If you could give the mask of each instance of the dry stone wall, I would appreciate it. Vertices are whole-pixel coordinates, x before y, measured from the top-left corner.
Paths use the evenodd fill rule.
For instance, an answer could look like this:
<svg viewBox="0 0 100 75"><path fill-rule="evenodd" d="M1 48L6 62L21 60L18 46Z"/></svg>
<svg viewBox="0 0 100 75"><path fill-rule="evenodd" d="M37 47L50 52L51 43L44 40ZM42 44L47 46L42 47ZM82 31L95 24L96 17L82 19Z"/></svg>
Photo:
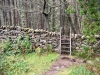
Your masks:
<svg viewBox="0 0 100 75"><path fill-rule="evenodd" d="M100 51L100 35L95 35L95 38L97 41L93 43L87 43L88 36L86 37L83 35L76 34L75 36L74 34L74 38L72 35L72 44L73 50L78 50L80 53L82 49L83 50L84 45L85 47L88 46L86 47L91 47L94 51L94 52L99 53L100 53L99 49Z"/></svg>
<svg viewBox="0 0 100 75"><path fill-rule="evenodd" d="M28 28L23 28L19 26L15 26L7 27L3 26L1 27L0 28L0 40L5 41L6 41L7 38L10 38L10 40L13 40L19 36L21 35L25 36L23 38L28 35L29 37L30 35L30 40L35 48L39 47L39 46L43 48L45 48L47 44L51 44L53 46L54 50L60 50L58 49L59 47L59 37L60 37L58 33L53 32L49 32L45 30L39 29L35 29L35 30Z"/></svg>
<svg viewBox="0 0 100 75"><path fill-rule="evenodd" d="M60 34L55 32L49 32L45 30L39 29L35 29L35 30L28 28L23 28L19 26L13 26L7 27L4 26L0 27L0 40L5 41L6 41L7 38L10 38L10 40L13 40L19 36L21 35L25 36L23 38L27 36L28 34L30 36L30 40L35 48L37 48L39 46L43 48L45 48L47 44L51 44L53 46L54 50L59 51L60 47L59 49L60 45L59 47L60 41L59 43L60 39ZM72 34L72 50L78 50L78 51L82 50L82 47L85 46L90 46L95 50L100 50L100 36L98 35L95 36L95 37L97 40L97 42L89 44L86 43L86 41L88 37L86 38L82 35L75 34L74 37Z"/></svg>

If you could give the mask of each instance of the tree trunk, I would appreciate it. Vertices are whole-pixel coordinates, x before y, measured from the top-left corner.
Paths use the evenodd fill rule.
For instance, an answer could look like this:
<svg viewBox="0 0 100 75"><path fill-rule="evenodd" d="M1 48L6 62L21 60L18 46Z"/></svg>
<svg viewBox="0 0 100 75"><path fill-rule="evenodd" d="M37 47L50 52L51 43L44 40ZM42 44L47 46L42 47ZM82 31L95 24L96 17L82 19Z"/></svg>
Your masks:
<svg viewBox="0 0 100 75"><path fill-rule="evenodd" d="M56 26L55 19L56 16L55 7L53 7L53 11L52 22L53 22L52 25L52 31L55 31L55 24ZM55 6L56 5L55 0L53 0L53 6Z"/></svg>

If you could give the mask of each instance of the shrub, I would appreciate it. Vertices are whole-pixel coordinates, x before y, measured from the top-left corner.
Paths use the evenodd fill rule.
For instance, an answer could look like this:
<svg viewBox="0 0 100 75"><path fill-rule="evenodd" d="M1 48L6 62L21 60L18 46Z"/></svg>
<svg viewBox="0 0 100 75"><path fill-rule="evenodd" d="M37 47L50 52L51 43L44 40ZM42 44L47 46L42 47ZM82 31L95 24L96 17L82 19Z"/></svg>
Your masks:
<svg viewBox="0 0 100 75"><path fill-rule="evenodd" d="M15 40L14 39L12 43L8 38L6 42L7 43L3 43L3 49L4 53L8 54L6 55L16 54L27 53L32 52L32 42L31 44L30 40L29 36L26 36L24 39L23 36L18 36Z"/></svg>
<svg viewBox="0 0 100 75"><path fill-rule="evenodd" d="M30 37L28 36L26 36L26 39L25 37L21 44L21 46L24 50L25 54L26 53L32 52L32 43L30 41Z"/></svg>
<svg viewBox="0 0 100 75"><path fill-rule="evenodd" d="M92 47L84 46L83 45L83 50L79 51L75 50L74 53L76 56L87 59L91 59L91 57L92 57L94 53L93 49L90 48Z"/></svg>
<svg viewBox="0 0 100 75"><path fill-rule="evenodd" d="M53 50L53 48L51 44L48 44L47 46L47 50L45 51L49 52L52 52Z"/></svg>
<svg viewBox="0 0 100 75"><path fill-rule="evenodd" d="M29 69L27 65L27 62L24 60L20 60L13 57L15 56L7 56L2 54L1 56L0 54L0 74L3 75L16 75L25 74Z"/></svg>
<svg viewBox="0 0 100 75"><path fill-rule="evenodd" d="M22 36L18 36L14 41L13 39L13 43L11 45L13 49L14 50L12 50L14 54L21 54L21 45L22 39L21 41Z"/></svg>
<svg viewBox="0 0 100 75"><path fill-rule="evenodd" d="M4 44L3 42L2 49L2 50L5 54L10 55L12 54L12 44L11 46L12 43L8 37L7 40Z"/></svg>

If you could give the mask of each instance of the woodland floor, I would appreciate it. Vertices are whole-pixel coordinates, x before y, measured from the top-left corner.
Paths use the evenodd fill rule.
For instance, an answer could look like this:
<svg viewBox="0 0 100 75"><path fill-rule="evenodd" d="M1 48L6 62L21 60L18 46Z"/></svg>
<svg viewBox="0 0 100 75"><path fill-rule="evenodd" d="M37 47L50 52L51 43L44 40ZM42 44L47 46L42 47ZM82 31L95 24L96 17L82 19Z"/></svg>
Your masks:
<svg viewBox="0 0 100 75"><path fill-rule="evenodd" d="M70 68L72 66L76 65L80 65L86 63L85 60L80 60L82 59L75 58L65 55L61 55L57 61L50 67L52 68L43 74L44 75L56 75L61 71L64 69Z"/></svg>

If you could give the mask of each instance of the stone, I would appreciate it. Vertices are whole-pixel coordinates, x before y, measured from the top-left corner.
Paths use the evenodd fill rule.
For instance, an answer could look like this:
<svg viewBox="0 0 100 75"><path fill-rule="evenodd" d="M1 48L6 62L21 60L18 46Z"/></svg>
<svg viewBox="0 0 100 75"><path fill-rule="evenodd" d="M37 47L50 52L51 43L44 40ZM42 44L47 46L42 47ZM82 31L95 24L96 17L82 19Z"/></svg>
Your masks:
<svg viewBox="0 0 100 75"><path fill-rule="evenodd" d="M0 36L0 39L6 39L8 37L4 36Z"/></svg>
<svg viewBox="0 0 100 75"><path fill-rule="evenodd" d="M79 50L81 48L77 47L76 46L76 50Z"/></svg>
<svg viewBox="0 0 100 75"><path fill-rule="evenodd" d="M71 37L74 38L76 36L73 34L71 34Z"/></svg>
<svg viewBox="0 0 100 75"><path fill-rule="evenodd" d="M42 40L40 39L41 44L42 43L46 43L46 40Z"/></svg>
<svg viewBox="0 0 100 75"><path fill-rule="evenodd" d="M16 36L7 36L12 39L16 39L18 37Z"/></svg>
<svg viewBox="0 0 100 75"><path fill-rule="evenodd" d="M100 38L100 36L99 35L95 35L95 38Z"/></svg>
<svg viewBox="0 0 100 75"><path fill-rule="evenodd" d="M89 36L86 36L86 38L89 38Z"/></svg>
<svg viewBox="0 0 100 75"><path fill-rule="evenodd" d="M79 35L75 34L74 38L78 38L76 37Z"/></svg>
<svg viewBox="0 0 100 75"><path fill-rule="evenodd" d="M38 47L42 45L42 43L38 42L34 45L36 45L36 47Z"/></svg>
<svg viewBox="0 0 100 75"><path fill-rule="evenodd" d="M48 48L44 45L42 45L42 48L45 50Z"/></svg>
<svg viewBox="0 0 100 75"><path fill-rule="evenodd" d="M46 34L41 34L41 37L46 37L48 35Z"/></svg>
<svg viewBox="0 0 100 75"><path fill-rule="evenodd" d="M39 38L41 36L39 35L35 35L35 38Z"/></svg>
<svg viewBox="0 0 100 75"><path fill-rule="evenodd" d="M4 29L0 29L0 33L2 30Z"/></svg>
<svg viewBox="0 0 100 75"><path fill-rule="evenodd" d="M21 31L22 28L20 26L16 26L16 30L19 31Z"/></svg>
<svg viewBox="0 0 100 75"><path fill-rule="evenodd" d="M34 30L34 33L38 33L39 31L39 29Z"/></svg>
<svg viewBox="0 0 100 75"><path fill-rule="evenodd" d="M54 48L54 51L59 52L59 48Z"/></svg>
<svg viewBox="0 0 100 75"><path fill-rule="evenodd" d="M28 28L23 28L19 26L15 26L13 27L14 26L9 27L9 31L6 30L6 27L1 27L0 30L0 40L6 39L6 34L12 41L19 36L23 35L24 36L23 39L26 38L24 37L28 35L29 36L32 43L34 47L35 48L39 46L45 49L46 48L46 44L52 44L54 49L56 50L56 48L58 52L59 49L58 48L59 42L60 38L59 40L60 37L58 33L54 32L49 32L45 30L39 29L35 30Z"/></svg>
<svg viewBox="0 0 100 75"><path fill-rule="evenodd" d="M52 43L53 47L55 48L59 45L57 43Z"/></svg>
<svg viewBox="0 0 100 75"><path fill-rule="evenodd" d="M84 39L86 37L83 35L82 34L81 39Z"/></svg>
<svg viewBox="0 0 100 75"><path fill-rule="evenodd" d="M51 44L52 42L53 41L48 41L48 44Z"/></svg>
<svg viewBox="0 0 100 75"><path fill-rule="evenodd" d="M81 45L82 47L87 45L84 44Z"/></svg>
<svg viewBox="0 0 100 75"><path fill-rule="evenodd" d="M12 30L16 30L16 28L13 24L13 26L10 26L9 29Z"/></svg>

